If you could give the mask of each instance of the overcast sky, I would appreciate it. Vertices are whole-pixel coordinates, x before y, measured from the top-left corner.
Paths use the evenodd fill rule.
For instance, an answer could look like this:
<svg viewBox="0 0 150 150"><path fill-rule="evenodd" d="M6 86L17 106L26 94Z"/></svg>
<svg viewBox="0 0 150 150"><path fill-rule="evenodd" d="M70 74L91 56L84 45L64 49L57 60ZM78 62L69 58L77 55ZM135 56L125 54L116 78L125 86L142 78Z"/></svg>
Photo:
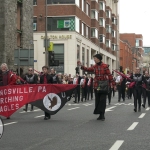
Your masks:
<svg viewBox="0 0 150 150"><path fill-rule="evenodd" d="M118 0L120 1L119 5L120 5L119 11L120 21L120 33L131 33L142 34L143 36L143 46L150 46L150 0Z"/></svg>

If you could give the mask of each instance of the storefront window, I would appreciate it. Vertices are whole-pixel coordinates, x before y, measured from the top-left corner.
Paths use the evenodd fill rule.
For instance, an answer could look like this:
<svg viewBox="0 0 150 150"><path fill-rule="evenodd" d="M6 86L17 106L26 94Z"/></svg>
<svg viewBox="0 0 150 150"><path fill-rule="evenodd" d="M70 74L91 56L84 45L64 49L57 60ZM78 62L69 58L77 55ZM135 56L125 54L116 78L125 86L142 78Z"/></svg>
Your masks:
<svg viewBox="0 0 150 150"><path fill-rule="evenodd" d="M80 47L81 46L77 45L77 60L80 60Z"/></svg>

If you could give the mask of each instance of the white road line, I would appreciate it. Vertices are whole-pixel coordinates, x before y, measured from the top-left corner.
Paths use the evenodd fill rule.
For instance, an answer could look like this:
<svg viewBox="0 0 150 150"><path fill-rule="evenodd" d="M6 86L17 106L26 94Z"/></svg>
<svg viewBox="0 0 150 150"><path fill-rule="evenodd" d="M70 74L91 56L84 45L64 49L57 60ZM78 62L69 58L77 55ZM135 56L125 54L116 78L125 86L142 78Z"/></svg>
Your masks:
<svg viewBox="0 0 150 150"><path fill-rule="evenodd" d="M146 114L147 113L142 113L139 117L139 118L143 118Z"/></svg>
<svg viewBox="0 0 150 150"><path fill-rule="evenodd" d="M109 150L118 150L124 142L124 140L117 140L114 144Z"/></svg>
<svg viewBox="0 0 150 150"><path fill-rule="evenodd" d="M25 112L27 111L20 112L18 113L22 113L33 112L41 111L41 109L37 109L32 111L29 111Z"/></svg>
<svg viewBox="0 0 150 150"><path fill-rule="evenodd" d="M68 109L68 110L72 110L80 108L81 107L76 107L72 108Z"/></svg>
<svg viewBox="0 0 150 150"><path fill-rule="evenodd" d="M135 130L133 129L137 126L139 122L135 122L126 130Z"/></svg>
<svg viewBox="0 0 150 150"><path fill-rule="evenodd" d="M4 126L14 124L18 122L11 122L9 123L4 124Z"/></svg>
<svg viewBox="0 0 150 150"><path fill-rule="evenodd" d="M39 118L44 116L45 115L42 115L34 117L35 118Z"/></svg>
<svg viewBox="0 0 150 150"><path fill-rule="evenodd" d="M111 107L110 107L105 110L106 112L109 111L114 111L110 109L112 109L118 106L113 106Z"/></svg>
<svg viewBox="0 0 150 150"><path fill-rule="evenodd" d="M150 108L149 106L146 110L146 111L150 110Z"/></svg>
<svg viewBox="0 0 150 150"><path fill-rule="evenodd" d="M89 106L94 104L92 103L91 103L82 104L85 106Z"/></svg>

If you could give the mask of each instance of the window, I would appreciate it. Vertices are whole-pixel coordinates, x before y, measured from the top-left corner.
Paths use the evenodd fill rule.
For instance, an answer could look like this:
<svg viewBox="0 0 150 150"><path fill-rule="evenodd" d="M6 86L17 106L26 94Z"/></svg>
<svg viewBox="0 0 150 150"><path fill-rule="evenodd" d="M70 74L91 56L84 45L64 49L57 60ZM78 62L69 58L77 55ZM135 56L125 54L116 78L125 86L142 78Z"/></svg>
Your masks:
<svg viewBox="0 0 150 150"><path fill-rule="evenodd" d="M139 39L136 39L136 47L139 47L140 46L139 41Z"/></svg>
<svg viewBox="0 0 150 150"><path fill-rule="evenodd" d="M105 3L104 2L100 2L99 5L99 9L105 11Z"/></svg>
<svg viewBox="0 0 150 150"><path fill-rule="evenodd" d="M98 30L95 28L91 28L91 37L99 38L98 37Z"/></svg>
<svg viewBox="0 0 150 150"><path fill-rule="evenodd" d="M114 30L112 30L112 37L116 37L116 31Z"/></svg>
<svg viewBox="0 0 150 150"><path fill-rule="evenodd" d="M33 17L33 30L36 31L37 29L37 17Z"/></svg>
<svg viewBox="0 0 150 150"><path fill-rule="evenodd" d="M112 44L112 50L116 51L114 50L116 50L116 45L114 44Z"/></svg>
<svg viewBox="0 0 150 150"><path fill-rule="evenodd" d="M99 41L100 39L100 43L105 43L105 35L100 35L99 39L100 37Z"/></svg>
<svg viewBox="0 0 150 150"><path fill-rule="evenodd" d="M105 27L105 19L103 18L99 18L99 25Z"/></svg>
<svg viewBox="0 0 150 150"><path fill-rule="evenodd" d="M117 19L114 17L112 17L112 24L118 25L117 24Z"/></svg>
<svg viewBox="0 0 150 150"><path fill-rule="evenodd" d="M80 60L80 47L81 46L77 45L77 60Z"/></svg>
<svg viewBox="0 0 150 150"><path fill-rule="evenodd" d="M86 38L90 37L89 36L89 28L90 27L86 26Z"/></svg>
<svg viewBox="0 0 150 150"><path fill-rule="evenodd" d="M111 41L110 40L106 40L106 47L109 47L110 49L111 45Z"/></svg>
<svg viewBox="0 0 150 150"><path fill-rule="evenodd" d="M106 16L107 18L111 18L111 14L110 10L106 10Z"/></svg>
<svg viewBox="0 0 150 150"><path fill-rule="evenodd" d="M47 4L75 4L75 0L47 0Z"/></svg>
<svg viewBox="0 0 150 150"><path fill-rule="evenodd" d="M82 0L82 11L86 12L85 11L85 0Z"/></svg>
<svg viewBox="0 0 150 150"><path fill-rule="evenodd" d="M106 25L106 31L107 33L111 33L111 26L110 25Z"/></svg>
<svg viewBox="0 0 150 150"><path fill-rule="evenodd" d="M86 13L89 17L90 15L89 11L90 9L90 5L88 4L86 4Z"/></svg>
<svg viewBox="0 0 150 150"><path fill-rule="evenodd" d="M68 17L57 17L51 18L53 17L48 17L47 22L48 25L47 26L48 31L75 31L75 17L71 17L72 16Z"/></svg>
<svg viewBox="0 0 150 150"><path fill-rule="evenodd" d="M91 10L91 18L94 19L98 20L98 12L95 10Z"/></svg>
<svg viewBox="0 0 150 150"><path fill-rule="evenodd" d="M82 24L82 34L84 37L85 33L85 27L84 29L85 26L83 22Z"/></svg>
<svg viewBox="0 0 150 150"><path fill-rule="evenodd" d="M37 0L33 0L33 5L37 5Z"/></svg>

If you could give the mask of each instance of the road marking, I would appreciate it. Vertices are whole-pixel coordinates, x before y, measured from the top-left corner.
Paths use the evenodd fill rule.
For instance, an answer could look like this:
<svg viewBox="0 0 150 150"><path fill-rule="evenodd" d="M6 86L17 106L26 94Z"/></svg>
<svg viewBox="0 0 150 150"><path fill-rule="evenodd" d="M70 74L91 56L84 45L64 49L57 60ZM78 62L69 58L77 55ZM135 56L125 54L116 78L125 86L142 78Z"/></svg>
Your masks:
<svg viewBox="0 0 150 150"><path fill-rule="evenodd" d="M44 116L45 115L42 115L34 117L35 118L39 118Z"/></svg>
<svg viewBox="0 0 150 150"><path fill-rule="evenodd" d="M146 111L150 110L150 108L149 106L146 110Z"/></svg>
<svg viewBox="0 0 150 150"><path fill-rule="evenodd" d="M124 142L124 140L117 140L114 144L109 150L118 150Z"/></svg>
<svg viewBox="0 0 150 150"><path fill-rule="evenodd" d="M72 110L80 108L81 107L76 107L72 108L68 109L68 110Z"/></svg>
<svg viewBox="0 0 150 150"><path fill-rule="evenodd" d="M120 105L118 106L123 105L135 105L132 103L127 103L129 104L123 103L117 103L113 105Z"/></svg>
<svg viewBox="0 0 150 150"><path fill-rule="evenodd" d="M89 106L94 104L92 103L91 103L82 104L85 106Z"/></svg>
<svg viewBox="0 0 150 150"><path fill-rule="evenodd" d="M34 112L41 111L41 109L37 109L32 111L29 111L25 112L27 111L20 112L18 113L23 113Z"/></svg>
<svg viewBox="0 0 150 150"><path fill-rule="evenodd" d="M135 130L133 129L137 126L139 122L135 122L126 130Z"/></svg>
<svg viewBox="0 0 150 150"><path fill-rule="evenodd" d="M113 106L111 107L110 107L105 110L106 112L109 111L114 111L110 109L112 109L118 106Z"/></svg>
<svg viewBox="0 0 150 150"><path fill-rule="evenodd" d="M4 126L5 126L17 123L18 122L12 122L4 124Z"/></svg>
<svg viewBox="0 0 150 150"><path fill-rule="evenodd" d="M72 106L73 105L74 106L79 105L81 104L73 104L69 103L68 106Z"/></svg>
<svg viewBox="0 0 150 150"><path fill-rule="evenodd" d="M143 118L146 114L147 113L142 113L139 117L139 118Z"/></svg>

